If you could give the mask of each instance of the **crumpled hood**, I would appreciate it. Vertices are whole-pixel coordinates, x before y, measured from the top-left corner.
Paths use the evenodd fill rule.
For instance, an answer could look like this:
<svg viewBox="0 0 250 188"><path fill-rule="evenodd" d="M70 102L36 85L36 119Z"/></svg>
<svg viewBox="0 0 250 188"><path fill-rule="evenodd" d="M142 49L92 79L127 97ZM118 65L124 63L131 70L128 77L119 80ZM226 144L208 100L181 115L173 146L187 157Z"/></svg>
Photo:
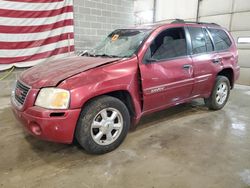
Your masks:
<svg viewBox="0 0 250 188"><path fill-rule="evenodd" d="M48 62L38 65L23 72L20 76L20 80L22 81L33 88L39 88L44 87L55 86L61 81L74 75L101 65L117 61L120 58L109 58L95 57L75 56L71 56L71 57L60 59L53 61Z"/></svg>

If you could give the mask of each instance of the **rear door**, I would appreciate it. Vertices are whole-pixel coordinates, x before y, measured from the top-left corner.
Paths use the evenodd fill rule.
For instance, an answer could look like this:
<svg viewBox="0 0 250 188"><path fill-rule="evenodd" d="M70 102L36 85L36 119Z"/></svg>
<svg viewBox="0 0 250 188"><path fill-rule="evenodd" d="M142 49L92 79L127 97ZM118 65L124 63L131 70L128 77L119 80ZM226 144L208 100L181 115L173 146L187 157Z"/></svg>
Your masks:
<svg viewBox="0 0 250 188"><path fill-rule="evenodd" d="M215 76L222 68L220 61L219 55L216 52L211 38L206 28L204 27L199 27L195 26L191 27L191 26L188 28L191 40L190 42L191 44L191 56L193 61L194 69L194 87L192 92L192 96L195 97L202 96L200 97L208 96L210 93L214 84Z"/></svg>
<svg viewBox="0 0 250 188"><path fill-rule="evenodd" d="M215 47L216 50L219 58L219 63L223 65L227 65L231 66L236 64L236 60L235 56L237 55L234 48L230 48L232 47L232 42L230 38L227 33L223 30L221 29L209 28L208 30L210 33L213 39Z"/></svg>
<svg viewBox="0 0 250 188"><path fill-rule="evenodd" d="M193 86L193 67L192 60L187 54L187 45L185 31L184 27L175 28L167 29L161 32L151 41L149 46L143 58L140 63L141 78L142 82L144 103L143 110L145 112L155 110L170 105L175 104L189 97L191 93Z"/></svg>

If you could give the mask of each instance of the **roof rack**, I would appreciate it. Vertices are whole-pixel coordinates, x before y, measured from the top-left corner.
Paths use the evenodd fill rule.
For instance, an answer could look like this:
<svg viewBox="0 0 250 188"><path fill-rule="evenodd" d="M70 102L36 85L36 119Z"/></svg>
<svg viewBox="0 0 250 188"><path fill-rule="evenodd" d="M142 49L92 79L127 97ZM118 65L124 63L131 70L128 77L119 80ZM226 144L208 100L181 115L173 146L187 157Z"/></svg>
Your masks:
<svg viewBox="0 0 250 188"><path fill-rule="evenodd" d="M186 21L182 19L176 19L170 23L173 23L171 24L178 23L187 23L200 24L210 24L220 26L220 25L215 23L201 22L190 21Z"/></svg>

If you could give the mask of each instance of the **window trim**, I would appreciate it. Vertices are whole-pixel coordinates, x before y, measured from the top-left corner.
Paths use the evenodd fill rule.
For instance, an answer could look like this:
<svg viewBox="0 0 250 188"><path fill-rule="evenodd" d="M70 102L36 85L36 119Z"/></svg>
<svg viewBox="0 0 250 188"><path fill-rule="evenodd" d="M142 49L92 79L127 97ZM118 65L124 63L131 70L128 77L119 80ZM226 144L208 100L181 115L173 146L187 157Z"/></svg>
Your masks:
<svg viewBox="0 0 250 188"><path fill-rule="evenodd" d="M204 28L208 34L209 37L212 43L213 47L213 51L211 52L216 52L215 43L213 38L210 32L209 31L208 27L204 27Z"/></svg>
<svg viewBox="0 0 250 188"><path fill-rule="evenodd" d="M210 40L211 40L212 46L212 51L206 53L215 52L216 50L215 49L215 45L213 39L208 30L207 27L203 27L205 28L202 28L204 35L206 35L205 32L207 33ZM207 41L205 37L206 43Z"/></svg>
<svg viewBox="0 0 250 188"><path fill-rule="evenodd" d="M233 46L233 42L230 36L227 31L221 28L219 28L207 27L207 30L209 34L212 39L214 46L214 51L217 52L226 52ZM218 50L215 45L215 43L211 33L209 29L220 30L224 32L225 32L231 43L231 45L227 48L222 50Z"/></svg>
<svg viewBox="0 0 250 188"><path fill-rule="evenodd" d="M169 61L177 59L181 59L186 58L190 56L189 53L190 48L189 47L189 42L187 34L187 30L186 26L179 26L177 27L172 27L165 29L158 33L156 37L152 40L145 52L142 59L142 63L145 64L146 64L163 63L167 61ZM173 58L169 58L157 60L150 62L151 63L146 62L145 57L148 50L155 39L162 33L168 30L173 29L179 29L177 28L181 28L185 31L184 32L186 43L186 55L174 57Z"/></svg>

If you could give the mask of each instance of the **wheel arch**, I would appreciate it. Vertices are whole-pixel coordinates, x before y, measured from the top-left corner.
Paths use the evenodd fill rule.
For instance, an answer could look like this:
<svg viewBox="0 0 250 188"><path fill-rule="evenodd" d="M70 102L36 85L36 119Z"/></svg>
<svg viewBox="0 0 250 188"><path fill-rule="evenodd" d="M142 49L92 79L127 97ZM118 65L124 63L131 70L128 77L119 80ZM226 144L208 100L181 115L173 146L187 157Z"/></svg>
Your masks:
<svg viewBox="0 0 250 188"><path fill-rule="evenodd" d="M217 75L218 76L223 76L227 77L230 83L230 86L232 90L234 86L234 73L232 68L224 68L224 69L220 71Z"/></svg>
<svg viewBox="0 0 250 188"><path fill-rule="evenodd" d="M101 96L111 96L116 98L122 101L128 109L129 111L129 113L131 117L131 119L135 117L136 115L135 105L131 95L129 91L125 90L115 90L117 91L113 91L100 94L88 99L82 106L82 108L92 101Z"/></svg>
<svg viewBox="0 0 250 188"><path fill-rule="evenodd" d="M106 95L111 96L117 98L123 102L125 104L129 111L131 117L132 119L135 115L135 108L131 95L128 91L124 90L117 90L119 91L115 91L103 94Z"/></svg>

